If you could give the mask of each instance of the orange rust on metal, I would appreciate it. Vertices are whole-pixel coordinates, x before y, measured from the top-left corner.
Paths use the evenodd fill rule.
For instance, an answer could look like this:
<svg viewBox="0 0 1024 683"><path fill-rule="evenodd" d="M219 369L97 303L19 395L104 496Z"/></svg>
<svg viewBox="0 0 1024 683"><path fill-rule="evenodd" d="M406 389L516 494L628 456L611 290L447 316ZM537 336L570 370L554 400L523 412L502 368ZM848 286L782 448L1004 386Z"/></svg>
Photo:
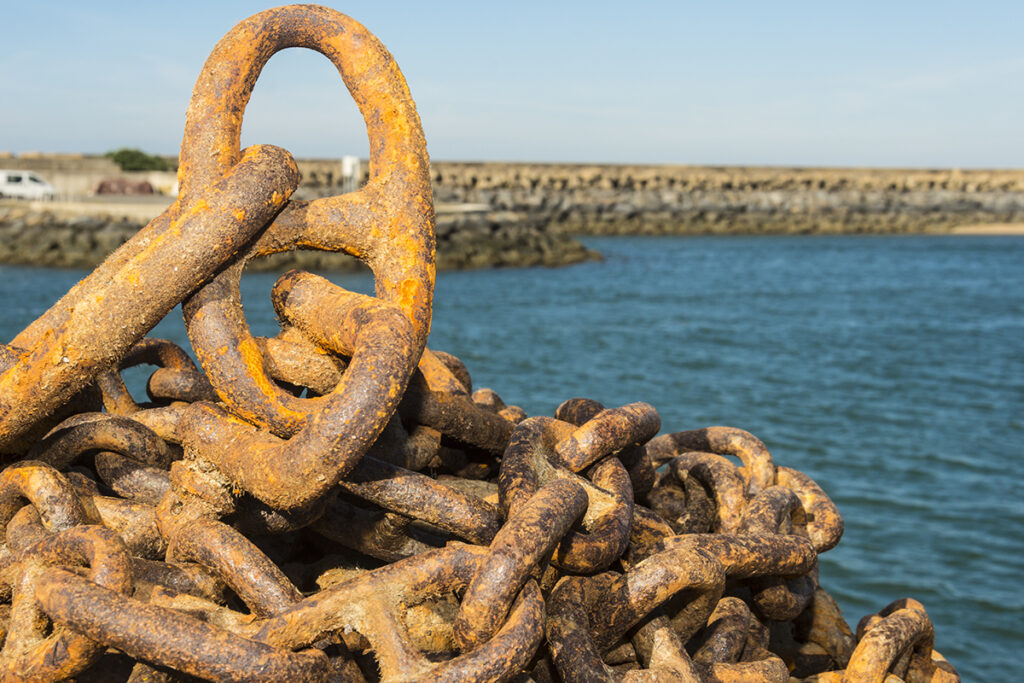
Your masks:
<svg viewBox="0 0 1024 683"><path fill-rule="evenodd" d="M779 485L761 490L751 501L744 515L743 529L745 533L768 537L775 533L793 535L806 538L805 524L806 516L799 499L791 489ZM753 592L752 601L760 613L775 621L790 621L801 614L812 599L818 583L814 572L798 576L780 577L757 577L748 584Z"/></svg>
<svg viewBox="0 0 1024 683"><path fill-rule="evenodd" d="M567 479L557 479L544 486L512 515L490 544L488 556L468 587L455 622L455 635L463 649L475 647L490 639L500 626L511 603L529 577L530 571L550 555L558 541L584 512L587 505L586 491L579 485Z"/></svg>
<svg viewBox="0 0 1024 683"><path fill-rule="evenodd" d="M33 447L28 456L47 463L58 469L64 469L75 462L80 455L92 451L112 451L128 457L140 463L166 469L171 463L171 453L166 443L154 432L142 424L126 417L101 413L81 413L64 421Z"/></svg>
<svg viewBox="0 0 1024 683"><path fill-rule="evenodd" d="M119 373L128 368L145 364L157 366L157 370L150 376L146 389L149 399L168 402L175 400L190 402L202 400L216 400L216 395L205 375L199 372L191 358L183 349L168 340L147 337L136 343L119 362L117 368L101 374L97 379L97 384L102 391L104 406L111 413L129 415L144 409L132 398Z"/></svg>
<svg viewBox="0 0 1024 683"><path fill-rule="evenodd" d="M363 499L385 509L422 521L449 532L459 538L478 544L489 543L502 526L503 521L497 509L476 496L445 485L428 476L365 456L339 487L352 495Z"/></svg>
<svg viewBox="0 0 1024 683"><path fill-rule="evenodd" d="M47 618L37 605L40 579L50 565L74 566L83 563L89 567L88 580L122 597L131 590L131 572L127 551L121 539L109 529L93 526L76 526L48 536L36 512L34 523L38 529L34 542L15 548L19 571L14 583L10 628L0 654L0 681L51 681L75 676L93 664L102 653L103 648L89 637L62 623L54 623L52 632L47 633Z"/></svg>
<svg viewBox="0 0 1024 683"><path fill-rule="evenodd" d="M820 486L805 474L791 468L779 466L777 470L777 481L780 486L788 487L796 494L805 513L805 527L807 535L811 539L819 553L829 550L836 546L841 538L844 530L844 523L836 506Z"/></svg>
<svg viewBox="0 0 1024 683"><path fill-rule="evenodd" d="M139 660L167 667L210 680L280 681L284 680L327 681L327 659L323 652L316 650L297 652L282 650L239 636L178 611L129 598L61 569L51 567L39 576L36 583L36 597L43 609L52 617L80 631L87 632L99 643L119 650Z"/></svg>
<svg viewBox="0 0 1024 683"><path fill-rule="evenodd" d="M51 531L61 531L86 522L85 512L74 489L64 476L48 464L36 461L25 460L4 469L0 474L0 523L6 526L27 499L38 510L43 524Z"/></svg>
<svg viewBox="0 0 1024 683"><path fill-rule="evenodd" d="M686 590L697 593L693 603L702 605L708 615L724 591L725 577L721 565L703 551L682 552L671 550L654 555L639 563L624 576L610 572L590 577L566 577L552 590L546 628L554 661L564 680L614 680L600 655L613 647L628 630L661 604L677 593Z"/></svg>
<svg viewBox="0 0 1024 683"><path fill-rule="evenodd" d="M698 481L712 494L717 510L717 519L713 529L728 533L732 533L738 530L741 524L748 497L742 477L735 466L723 457L711 453L687 452L673 459L670 463L671 470L676 477L684 482L692 478Z"/></svg>
<svg viewBox="0 0 1024 683"><path fill-rule="evenodd" d="M240 23L216 46L196 84L182 144L179 199L0 351L0 454L16 460L0 472L0 681L175 680L182 675L220 681L644 681L957 681L960 677L934 648L934 630L921 604L906 598L861 621L855 636L832 598L818 585L817 558L840 542L844 521L826 493L801 471L777 466L763 441L738 428L708 427L655 436L662 424L654 407L641 402L610 409L588 397L565 400L551 417L529 415L489 389L475 389L466 365L452 354L426 348L434 285L434 244L429 165L420 124L404 79L385 47L360 24L326 7L292 6L265 11ZM317 49L335 64L366 121L371 156L369 184L354 192L303 203L289 199L299 178L289 153L269 146L238 149L242 115L260 71L275 52L296 46ZM271 293L282 331L267 339L252 336L241 308L239 282L250 259L295 248L350 252L375 273L376 297L349 292L309 273L294 271L279 278ZM184 348L144 336L179 302L198 367ZM144 402L130 394L119 372L139 364L155 365Z"/></svg>
<svg viewBox="0 0 1024 683"><path fill-rule="evenodd" d="M315 642L325 634L344 627L353 628L367 638L377 658L382 680L407 680L428 676L440 680L507 680L529 661L542 635L543 601L533 580L525 584L504 625L487 643L440 664L435 664L413 648L406 629L397 613L403 605L416 604L424 594L433 595L456 592L466 587L488 553L485 548L471 546L451 545L445 549L429 552L365 573L330 587L302 601L299 605L267 621L254 636L255 640L291 649Z"/></svg>
<svg viewBox="0 0 1024 683"><path fill-rule="evenodd" d="M593 468L590 481L555 464L554 446L572 433L572 425L548 418L534 417L519 423L513 432L503 458L499 479L502 506L512 514L529 500L540 487L555 478L567 478L580 484L588 494L589 506L580 524L588 533L570 532L561 540L551 561L558 567L578 573L591 573L607 567L623 552L628 544L633 511L633 497L628 475L620 462L613 458L606 459Z"/></svg>
<svg viewBox="0 0 1024 683"><path fill-rule="evenodd" d="M722 681L776 681L787 683L790 677L790 671L783 659L750 638L751 630L761 625L743 600L733 597L723 597L710 615L701 646L694 653L693 660L700 668L708 673L711 680Z"/></svg>
<svg viewBox="0 0 1024 683"><path fill-rule="evenodd" d="M639 402L616 408L604 410L591 417L570 435L555 445L555 453L565 466L576 473L600 459L627 446L646 442L658 433L661 424L660 419L654 407L646 403Z"/></svg>
<svg viewBox="0 0 1024 683"><path fill-rule="evenodd" d="M670 526L675 533L702 533L711 531L716 521L716 506L705 487L693 476L685 476L678 482L673 471L658 473L651 489L647 492L644 501L657 516Z"/></svg>
<svg viewBox="0 0 1024 683"><path fill-rule="evenodd" d="M730 427L715 426L697 430L691 430L662 435L651 440L648 448L657 463L671 458L683 451L704 451L724 455L732 455L737 457L744 463L740 470L751 495L755 494L762 489L775 483L775 468L771 455L763 442L748 432Z"/></svg>
<svg viewBox="0 0 1024 683"><path fill-rule="evenodd" d="M374 273L378 297L401 309L412 325L411 348L396 347L396 352L420 358L429 332L434 279L434 221L427 154L421 126L402 74L386 49L359 23L331 9L313 6L294 6L265 11L237 25L213 50L196 85L189 111L180 160L181 193L186 197L204 193L207 185L237 159L242 115L261 69L274 53L287 47L305 47L321 52L336 65L366 121L371 153L369 183L356 192L306 203L293 201L231 268L225 270L190 298L183 308L193 347L222 399L237 413L269 422L282 437L303 417L288 405L288 398L266 375L256 345L244 321L238 294L238 278L247 259L299 247L349 252L366 261ZM215 352L225 346L232 355L226 357Z"/></svg>
<svg viewBox="0 0 1024 683"><path fill-rule="evenodd" d="M0 375L0 448L11 442L120 360L124 353L201 282L208 278L265 223L280 210L298 183L298 172L288 152L268 146L249 147L238 161L212 180L202 202L189 203L182 197L110 257L41 317L15 338L11 345L25 349L15 365ZM245 208L248 218L241 222L234 217L239 206Z"/></svg>
<svg viewBox="0 0 1024 683"><path fill-rule="evenodd" d="M285 300L286 309L294 291L298 300L292 314L304 319L302 307L316 303L331 306L335 314L326 329L318 325L325 320L308 323L316 333L336 344L352 341L359 347L334 391L329 396L307 400L319 405L290 439L284 440L236 418L213 404L196 403L187 413L179 429L188 450L217 467L238 486L276 509L298 508L322 496L353 468L382 430L401 399L403 388L418 359L413 354L411 324L393 305L331 286L324 288L322 279L308 274L295 273L278 282L277 295Z"/></svg>
<svg viewBox="0 0 1024 683"><path fill-rule="evenodd" d="M462 391L447 391L443 389L447 383L438 381L436 377L426 375L421 371L414 374L399 406L399 411L403 419L429 426L463 444L480 448L494 455L499 455L507 444L514 424L503 416L475 402Z"/></svg>
<svg viewBox="0 0 1024 683"><path fill-rule="evenodd" d="M842 678L843 682L885 680L889 672L902 679L929 681L940 683L959 681L959 677L942 656L934 651L934 628L922 604L912 599L902 599L892 603L878 613L864 618L858 628L859 641L851 656Z"/></svg>

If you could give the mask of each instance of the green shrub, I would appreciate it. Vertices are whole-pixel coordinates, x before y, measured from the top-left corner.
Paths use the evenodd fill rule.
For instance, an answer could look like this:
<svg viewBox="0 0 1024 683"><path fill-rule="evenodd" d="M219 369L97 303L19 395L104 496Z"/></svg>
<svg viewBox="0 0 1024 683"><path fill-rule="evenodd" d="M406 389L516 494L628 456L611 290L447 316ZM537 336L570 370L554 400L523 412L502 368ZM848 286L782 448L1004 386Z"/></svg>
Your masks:
<svg viewBox="0 0 1024 683"><path fill-rule="evenodd" d="M111 159L120 166L123 171L167 171L174 170L173 165L163 157L147 154L138 149L128 148L123 148L115 151L107 152L104 156Z"/></svg>

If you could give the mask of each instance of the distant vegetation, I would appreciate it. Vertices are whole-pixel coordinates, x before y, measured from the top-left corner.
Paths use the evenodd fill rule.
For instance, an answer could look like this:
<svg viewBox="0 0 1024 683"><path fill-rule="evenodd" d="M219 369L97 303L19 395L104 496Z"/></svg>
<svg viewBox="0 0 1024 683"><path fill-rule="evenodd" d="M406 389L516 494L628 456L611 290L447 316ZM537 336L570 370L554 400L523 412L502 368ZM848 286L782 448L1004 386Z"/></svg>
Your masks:
<svg viewBox="0 0 1024 683"><path fill-rule="evenodd" d="M123 148L115 151L107 152L104 156L111 159L120 166L123 171L169 171L174 170L174 165L164 157L146 154L140 150L131 148Z"/></svg>

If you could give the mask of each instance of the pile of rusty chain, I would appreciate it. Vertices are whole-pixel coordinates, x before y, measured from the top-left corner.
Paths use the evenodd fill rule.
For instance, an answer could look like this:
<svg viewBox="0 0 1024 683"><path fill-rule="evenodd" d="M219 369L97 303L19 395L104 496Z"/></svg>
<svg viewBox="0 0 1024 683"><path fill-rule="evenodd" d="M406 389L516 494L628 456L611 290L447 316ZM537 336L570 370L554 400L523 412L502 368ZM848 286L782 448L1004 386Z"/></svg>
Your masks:
<svg viewBox="0 0 1024 683"><path fill-rule="evenodd" d="M551 417L529 416L488 389L473 390L469 373L456 356L427 349L434 279L433 211L424 137L403 77L387 51L362 25L325 7L295 6L266 11L239 24L217 45L198 80L185 127L178 200L0 351L0 449L9 465L0 474L1 680L212 680L825 681L960 680L933 647L933 628L921 603L904 599L863 620L854 634L818 580L817 556L839 542L844 523L828 496L804 473L776 465L762 441L739 429L715 427L660 435L660 416L645 402L607 409L591 399L570 399ZM271 54L294 45L319 50L337 66L367 122L371 153L371 181L357 192L310 202L289 201L299 177L289 153L267 145L238 150L241 118L257 76ZM271 339L252 336L240 306L239 277L248 260L294 247L350 252L375 273L376 298L349 292L307 272L288 272L271 292L282 331ZM198 367L180 346L144 335L180 302ZM135 365L154 365L142 404L129 392L120 373Z"/></svg>

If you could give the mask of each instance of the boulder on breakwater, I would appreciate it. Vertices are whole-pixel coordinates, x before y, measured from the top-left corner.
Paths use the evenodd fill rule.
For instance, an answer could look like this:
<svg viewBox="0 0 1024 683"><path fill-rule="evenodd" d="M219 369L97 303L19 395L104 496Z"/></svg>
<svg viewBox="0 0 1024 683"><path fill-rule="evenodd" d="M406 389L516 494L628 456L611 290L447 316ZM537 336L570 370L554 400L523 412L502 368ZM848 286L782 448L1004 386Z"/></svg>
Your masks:
<svg viewBox="0 0 1024 683"><path fill-rule="evenodd" d="M553 231L571 234L747 234L947 232L960 225L1024 222L1024 171L794 168L472 163L441 162L432 164L432 179L436 201L481 203L496 211L513 211L543 222Z"/></svg>
<svg viewBox="0 0 1024 683"><path fill-rule="evenodd" d="M133 216L124 205L97 203L64 204L2 200L0 204L0 263L89 268L95 266L142 227L149 219L136 211ZM437 218L437 268L450 270L500 266L559 266L600 258L598 254L565 234L552 234L538 221L510 212L439 214ZM294 268L329 270L351 270L363 267L350 255L311 251L297 251L277 255L251 263L250 268L266 270ZM148 212L155 216L161 206Z"/></svg>
<svg viewBox="0 0 1024 683"><path fill-rule="evenodd" d="M572 235L867 233L949 232L964 226L1024 223L1024 171L972 170L857 169L566 164L432 162L431 173L437 216L437 264L442 269L569 264L600 257L574 239ZM0 200L0 262L61 266L92 267L166 206L171 198L152 198L148 204L133 205L115 198L99 202L84 198L76 202L34 203ZM303 180L295 198L308 199L342 193L339 159L298 159ZM107 159L53 157L34 161L50 164L39 168L62 182L60 196L73 197L85 180L104 172ZM254 268L352 269L360 266L348 255L293 251L252 264ZM32 161L19 159L4 162L15 165Z"/></svg>

